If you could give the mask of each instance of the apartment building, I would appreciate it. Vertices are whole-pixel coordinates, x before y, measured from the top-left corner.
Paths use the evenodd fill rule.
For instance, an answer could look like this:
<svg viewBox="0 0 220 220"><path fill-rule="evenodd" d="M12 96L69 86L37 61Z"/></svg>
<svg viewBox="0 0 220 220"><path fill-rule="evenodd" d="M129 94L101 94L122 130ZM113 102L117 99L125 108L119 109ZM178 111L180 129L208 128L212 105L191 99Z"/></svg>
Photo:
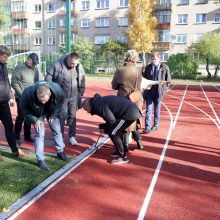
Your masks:
<svg viewBox="0 0 220 220"><path fill-rule="evenodd" d="M158 18L157 37L153 48L161 53L163 62L167 60L170 54L181 52L185 52L188 47L194 42L197 42L205 33L213 31L220 32L220 4L216 4L214 0L157 0L154 7L154 15ZM11 34L5 38L6 45L10 46L15 53L21 52L29 50L36 51L40 51L44 54L50 54L59 51L59 46L66 43L66 0L10 0L11 26ZM76 0L71 2L71 24L72 42L77 42L77 36L88 36L97 47L107 42L110 37L121 42L127 42L126 32L128 28L128 18L129 0Z"/></svg>

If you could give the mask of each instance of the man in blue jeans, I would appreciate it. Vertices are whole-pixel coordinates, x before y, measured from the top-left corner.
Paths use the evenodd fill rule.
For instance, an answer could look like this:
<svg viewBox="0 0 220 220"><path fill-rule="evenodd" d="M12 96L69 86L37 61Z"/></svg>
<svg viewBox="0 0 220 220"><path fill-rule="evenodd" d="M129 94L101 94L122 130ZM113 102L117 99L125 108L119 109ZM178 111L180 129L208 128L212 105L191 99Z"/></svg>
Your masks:
<svg viewBox="0 0 220 220"><path fill-rule="evenodd" d="M160 62L160 54L157 52L153 52L151 56L151 60L152 60L151 64L147 65L144 71L143 72L143 77L149 80L157 81L160 82L156 85L153 85L150 90L145 90L143 96L143 97L146 102L146 111L145 126L144 133L147 133L158 130L159 123L160 121L160 117L161 101L162 99L165 95L169 87L169 86L171 79L169 68L166 64ZM151 122L152 116L152 109L154 105L154 120L153 127Z"/></svg>
<svg viewBox="0 0 220 220"><path fill-rule="evenodd" d="M31 86L26 88L22 94L21 99L21 108L23 112L26 122L34 125L35 129L35 140L36 154L38 165L42 170L47 170L49 169L44 159L44 140L45 132L44 119L47 119L54 138L58 158L62 160L68 160L64 152L64 145L60 125L60 119L61 108L63 104L64 100L64 95L62 90L58 84L52 82L40 81Z"/></svg>

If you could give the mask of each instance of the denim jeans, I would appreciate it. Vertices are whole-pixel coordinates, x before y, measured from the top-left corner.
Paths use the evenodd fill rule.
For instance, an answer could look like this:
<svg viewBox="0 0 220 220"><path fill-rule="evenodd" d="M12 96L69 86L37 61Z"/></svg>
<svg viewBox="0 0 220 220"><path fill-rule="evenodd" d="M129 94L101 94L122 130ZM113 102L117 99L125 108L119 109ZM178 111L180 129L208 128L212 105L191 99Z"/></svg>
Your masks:
<svg viewBox="0 0 220 220"><path fill-rule="evenodd" d="M35 148L37 160L44 160L44 144L45 130L44 119L45 118L41 117L37 120L40 120L40 127L38 131L35 128ZM63 152L64 144L60 127L60 121L57 117L56 119L53 119L52 122L48 122L54 138L56 150L57 150L57 153Z"/></svg>
<svg viewBox="0 0 220 220"><path fill-rule="evenodd" d="M150 129L151 129L152 125L151 126L152 114L152 110L154 104L154 122L153 126L156 127L160 126L159 125L160 117L161 99L159 97L155 96L148 96L146 100L146 113L145 124L145 128Z"/></svg>

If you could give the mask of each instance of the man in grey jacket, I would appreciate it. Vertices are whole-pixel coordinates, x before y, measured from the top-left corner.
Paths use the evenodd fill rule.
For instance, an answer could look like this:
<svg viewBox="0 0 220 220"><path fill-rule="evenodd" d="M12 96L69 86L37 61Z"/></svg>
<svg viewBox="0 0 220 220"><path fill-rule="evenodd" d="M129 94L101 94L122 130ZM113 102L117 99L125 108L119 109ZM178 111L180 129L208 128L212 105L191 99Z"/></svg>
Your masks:
<svg viewBox="0 0 220 220"><path fill-rule="evenodd" d="M69 129L68 133L69 141L72 145L77 145L76 136L76 112L78 108L81 108L81 100L85 90L85 74L84 70L82 66L79 62L79 55L75 52L69 53L71 54L64 55L55 62L49 70L45 76L45 80L54 82L60 85L65 95L65 99L64 103L62 107L62 117L60 122L61 124L61 129L64 139L64 128L65 120L68 120Z"/></svg>
<svg viewBox="0 0 220 220"><path fill-rule="evenodd" d="M15 91L15 97L17 105L17 115L15 123L14 131L17 143L20 145L21 143L20 139L20 135L22 127L23 121L24 123L24 139L27 141L33 142L34 141L31 137L31 124L28 124L25 120L24 122L24 118L20 105L20 100L23 90L28 87L32 85L36 82L39 81L39 72L36 66L38 63L39 65L39 59L37 54L35 53L30 53L27 58L25 62L17 65L12 71L12 75L11 84L12 87Z"/></svg>

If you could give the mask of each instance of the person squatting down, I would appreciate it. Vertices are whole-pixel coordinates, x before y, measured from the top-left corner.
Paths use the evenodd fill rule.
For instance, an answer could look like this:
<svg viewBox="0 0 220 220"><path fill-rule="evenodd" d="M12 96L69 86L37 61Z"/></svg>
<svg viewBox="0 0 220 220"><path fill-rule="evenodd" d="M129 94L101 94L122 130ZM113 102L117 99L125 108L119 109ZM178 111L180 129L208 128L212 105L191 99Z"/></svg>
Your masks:
<svg viewBox="0 0 220 220"><path fill-rule="evenodd" d="M35 129L35 142L36 154L38 165L42 170L49 170L48 166L44 160L44 140L45 132L44 119L46 118L48 122L53 135L57 152L57 157L62 160L68 160L64 152L64 144L61 131L60 124L60 118L61 108L63 104L64 100L64 95L62 90L58 84L52 82L40 81L31 86L26 88L22 94L21 99L21 106L26 122L34 125Z"/></svg>
<svg viewBox="0 0 220 220"><path fill-rule="evenodd" d="M104 119L106 123L99 126L100 130L104 130L104 132L108 134L113 143L116 150L117 154L114 153L110 155L117 158L111 161L112 164L121 164L129 162L127 158L126 153L124 149L122 141L122 137L124 130L132 124L136 120L142 116L142 115L138 107L130 101L122 97L116 96L105 96L101 97L99 94L95 94L94 97L85 99L82 105L83 109L92 115L97 115Z"/></svg>
<svg viewBox="0 0 220 220"><path fill-rule="evenodd" d="M45 81L51 81L59 84L63 91L65 96L65 99L62 108L61 129L64 139L64 129L65 121L67 120L69 127L68 135L69 141L72 145L77 145L76 134L76 113L77 109L81 108L81 103L82 97L85 91L85 73L83 68L79 61L79 57L77 53L74 52L66 55L63 55L60 59L55 62L47 73L45 77Z"/></svg>
<svg viewBox="0 0 220 220"><path fill-rule="evenodd" d="M5 135L9 146L10 146L12 153L13 156L17 156L24 157L28 155L26 154L19 149L17 145L13 130L14 124L13 126L12 114L11 116L10 106L14 106L14 98L13 94L12 89L9 82L7 65L6 63L11 53L10 51L6 46L0 45L0 120L1 120L5 130Z"/></svg>
<svg viewBox="0 0 220 220"><path fill-rule="evenodd" d="M12 68L12 74L11 85L12 87L15 91L15 97L17 105L17 116L15 122L14 131L17 143L19 146L21 143L20 134L22 129L22 125L24 121L24 139L27 141L34 142L34 141L31 137L31 124L28 124L24 119L23 113L20 104L21 95L24 89L28 87L33 85L35 82L39 81L39 72L36 66L39 64L39 59L37 54L35 53L30 53L27 58L25 62L17 65L13 70Z"/></svg>

